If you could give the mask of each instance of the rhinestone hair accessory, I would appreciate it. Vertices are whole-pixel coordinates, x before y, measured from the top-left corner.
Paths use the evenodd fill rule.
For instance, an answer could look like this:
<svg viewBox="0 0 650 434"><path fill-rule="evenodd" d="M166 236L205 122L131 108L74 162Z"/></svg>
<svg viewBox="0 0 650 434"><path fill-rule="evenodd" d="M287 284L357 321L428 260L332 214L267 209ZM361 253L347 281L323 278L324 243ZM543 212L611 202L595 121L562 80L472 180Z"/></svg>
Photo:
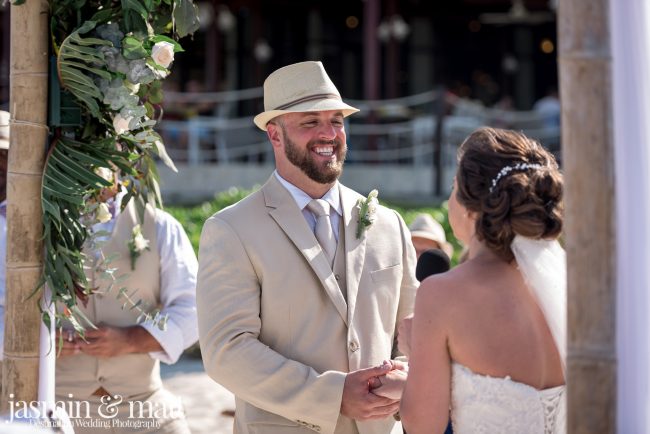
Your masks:
<svg viewBox="0 0 650 434"><path fill-rule="evenodd" d="M507 166L503 167L491 182L491 185L488 192L492 193L496 187L499 180L506 176L513 171L522 171L532 169L540 170L544 168L542 165L534 163L518 163L511 166Z"/></svg>

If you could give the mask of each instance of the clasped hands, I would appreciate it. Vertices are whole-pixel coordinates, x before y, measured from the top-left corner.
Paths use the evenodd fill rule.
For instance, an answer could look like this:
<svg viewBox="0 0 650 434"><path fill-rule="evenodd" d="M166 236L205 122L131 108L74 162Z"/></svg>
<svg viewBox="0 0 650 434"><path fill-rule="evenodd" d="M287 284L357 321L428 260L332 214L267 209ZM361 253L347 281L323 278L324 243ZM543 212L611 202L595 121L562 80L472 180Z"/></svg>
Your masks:
<svg viewBox="0 0 650 434"><path fill-rule="evenodd" d="M69 356L84 353L91 356L105 358L134 352L132 345L132 340L129 332L129 328L125 328L105 326L100 326L94 329L90 328L85 331L85 341L72 330L64 330L57 333L57 343L62 336L62 344L59 355L61 357Z"/></svg>
<svg viewBox="0 0 650 434"><path fill-rule="evenodd" d="M406 382L408 366L405 362L394 361L385 361L381 366L364 369L348 373L345 380L341 408L341 413L349 418L357 420L384 419L398 412L402 392Z"/></svg>
<svg viewBox="0 0 650 434"><path fill-rule="evenodd" d="M394 360L384 362L381 366L364 369L348 373L345 380L341 409L342 414L352 419L358 420L381 419L391 416L399 410L400 399L405 386L408 372L408 364ZM410 351L410 340L412 316L408 316L400 323L398 331L398 349L408 357Z"/></svg>

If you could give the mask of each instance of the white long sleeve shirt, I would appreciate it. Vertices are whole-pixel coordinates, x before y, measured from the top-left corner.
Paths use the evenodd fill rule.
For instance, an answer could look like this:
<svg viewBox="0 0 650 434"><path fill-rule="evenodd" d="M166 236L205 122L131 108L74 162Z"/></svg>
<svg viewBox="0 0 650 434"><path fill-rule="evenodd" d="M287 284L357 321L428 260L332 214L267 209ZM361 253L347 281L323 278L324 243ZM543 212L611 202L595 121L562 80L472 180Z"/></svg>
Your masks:
<svg viewBox="0 0 650 434"><path fill-rule="evenodd" d="M172 216L164 211L157 209L155 223L156 238L160 260L160 291L161 315L167 314L168 318L166 330L161 330L155 325L149 323L141 325L162 345L163 351L149 353L152 357L168 364L173 364L178 360L183 351L198 340L198 335L196 305L196 279L198 264L196 256L189 240L181 224ZM93 226L93 231L101 231L112 232L117 216L106 223L100 223ZM118 196L116 207L119 211L120 196Z"/></svg>

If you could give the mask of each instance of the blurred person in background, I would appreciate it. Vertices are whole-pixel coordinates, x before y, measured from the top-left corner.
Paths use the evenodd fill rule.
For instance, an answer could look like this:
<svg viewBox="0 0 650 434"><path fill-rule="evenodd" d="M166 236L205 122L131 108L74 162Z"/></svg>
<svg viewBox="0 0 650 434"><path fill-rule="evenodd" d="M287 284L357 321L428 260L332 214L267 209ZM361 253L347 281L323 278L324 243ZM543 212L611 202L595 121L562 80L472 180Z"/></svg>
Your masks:
<svg viewBox="0 0 650 434"><path fill-rule="evenodd" d="M451 259L453 255L453 247L446 239L445 232L441 224L430 215L426 213L419 213L414 219L409 227L412 242L416 251L417 258L419 258L424 251L432 249L437 249L441 250Z"/></svg>

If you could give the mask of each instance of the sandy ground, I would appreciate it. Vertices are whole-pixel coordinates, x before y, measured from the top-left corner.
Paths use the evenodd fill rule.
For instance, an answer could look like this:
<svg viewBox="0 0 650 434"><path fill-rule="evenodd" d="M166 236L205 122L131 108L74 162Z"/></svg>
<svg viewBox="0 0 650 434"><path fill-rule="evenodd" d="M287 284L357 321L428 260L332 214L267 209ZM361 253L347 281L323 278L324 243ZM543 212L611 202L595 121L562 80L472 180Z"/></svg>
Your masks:
<svg viewBox="0 0 650 434"><path fill-rule="evenodd" d="M165 387L180 397L183 401L189 425L193 434L232 434L233 416L222 415L222 411L234 411L234 398L231 393L208 377L204 371L202 361L199 359L183 356L177 363L171 366L161 363L161 374Z"/></svg>

